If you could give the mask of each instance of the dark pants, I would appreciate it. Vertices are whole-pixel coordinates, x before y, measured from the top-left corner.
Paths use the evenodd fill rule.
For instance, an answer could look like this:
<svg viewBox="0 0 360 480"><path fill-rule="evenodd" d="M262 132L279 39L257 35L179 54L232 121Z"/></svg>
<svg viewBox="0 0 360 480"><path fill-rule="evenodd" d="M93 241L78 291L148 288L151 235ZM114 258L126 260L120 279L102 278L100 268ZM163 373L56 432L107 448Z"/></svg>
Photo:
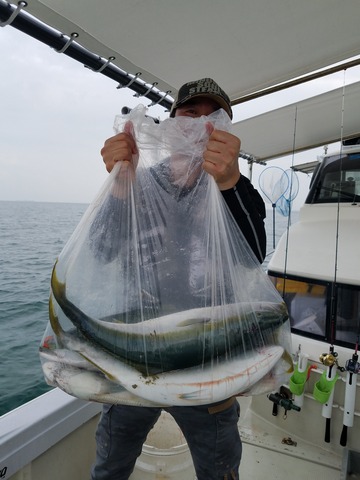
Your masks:
<svg viewBox="0 0 360 480"><path fill-rule="evenodd" d="M235 400L224 404L225 408L217 406L170 407L164 409L171 414L181 429L187 441L192 457L198 480L238 480L238 471L241 458L242 448L240 437L237 425L240 411L239 403ZM103 412L96 432L97 450L95 463L92 469L91 480L128 480L134 468L137 457L141 454L143 444L149 432L161 414L161 408L138 407L115 405L104 405Z"/></svg>

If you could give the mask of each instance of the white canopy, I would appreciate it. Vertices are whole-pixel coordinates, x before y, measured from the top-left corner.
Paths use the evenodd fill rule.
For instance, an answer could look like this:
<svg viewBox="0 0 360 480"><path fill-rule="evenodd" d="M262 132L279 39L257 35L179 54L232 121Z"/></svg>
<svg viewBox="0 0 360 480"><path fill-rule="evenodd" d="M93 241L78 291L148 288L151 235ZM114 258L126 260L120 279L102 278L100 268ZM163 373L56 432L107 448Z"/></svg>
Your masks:
<svg viewBox="0 0 360 480"><path fill-rule="evenodd" d="M234 133L242 139L242 149L253 156L259 161L263 161L300 151L324 145L348 138L360 136L360 82L346 86L345 90L341 88L262 114L234 124Z"/></svg>
<svg viewBox="0 0 360 480"><path fill-rule="evenodd" d="M68 37L77 33L76 42L105 60L111 58L113 64L150 86L156 82L156 88L173 99L179 86L188 81L210 76L216 80L229 95L233 104L238 104L242 97L350 58L360 54L360 0L270 0L105 0L28 0L24 10ZM297 112L297 125L295 135L295 150L301 150L340 139L339 104L341 96L339 90L295 105L236 124L236 129L243 141L243 148L260 159L273 158L293 151L295 110ZM356 112L359 108L359 85L347 88L347 117L343 137L359 133L359 123Z"/></svg>
<svg viewBox="0 0 360 480"><path fill-rule="evenodd" d="M360 0L304 0L300 1L278 0L108 0L28 0L26 11L65 34L78 33L77 41L86 48L104 58L115 57L114 63L127 72L133 74L141 71L141 79L150 84L157 80L159 89L165 92L171 89L171 97L175 94L177 88L187 81L210 76L216 80L234 101L244 95L344 60L360 53Z"/></svg>

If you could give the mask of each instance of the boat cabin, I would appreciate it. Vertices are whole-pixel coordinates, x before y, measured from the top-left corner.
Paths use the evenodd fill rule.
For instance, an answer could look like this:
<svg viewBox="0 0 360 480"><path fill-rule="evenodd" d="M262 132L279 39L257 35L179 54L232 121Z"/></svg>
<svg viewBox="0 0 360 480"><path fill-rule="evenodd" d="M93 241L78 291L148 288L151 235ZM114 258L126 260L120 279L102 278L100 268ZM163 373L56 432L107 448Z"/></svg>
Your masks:
<svg viewBox="0 0 360 480"><path fill-rule="evenodd" d="M293 333L346 347L353 348L357 340L356 335L359 330L360 318L359 246L360 220L360 138L344 143L341 152L324 156L315 169L306 201L300 212L300 222L294 225L284 234L274 255L269 264L268 272L288 306Z"/></svg>

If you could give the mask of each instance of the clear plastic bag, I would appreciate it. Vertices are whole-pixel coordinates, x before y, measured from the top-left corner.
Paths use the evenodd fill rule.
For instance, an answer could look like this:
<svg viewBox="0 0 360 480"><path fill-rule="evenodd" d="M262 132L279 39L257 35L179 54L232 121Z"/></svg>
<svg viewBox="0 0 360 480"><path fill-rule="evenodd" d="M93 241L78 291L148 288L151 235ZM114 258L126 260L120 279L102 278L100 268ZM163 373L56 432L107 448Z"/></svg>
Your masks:
<svg viewBox="0 0 360 480"><path fill-rule="evenodd" d="M157 125L147 117L145 107L139 106L128 115L115 117L115 132L123 132L125 125L132 128L139 152L136 171L126 162L117 162L106 182L56 261L52 275L49 308L50 320L40 346L40 355L46 380L72 395L93 401L137 405L189 405L213 403L234 395L260 393L273 390L291 374L290 327L285 304L260 266L229 211L213 178L202 169L202 155L209 136L209 121L217 129L229 131L231 126L228 116L221 110L209 116L195 119L186 117L170 118Z"/></svg>

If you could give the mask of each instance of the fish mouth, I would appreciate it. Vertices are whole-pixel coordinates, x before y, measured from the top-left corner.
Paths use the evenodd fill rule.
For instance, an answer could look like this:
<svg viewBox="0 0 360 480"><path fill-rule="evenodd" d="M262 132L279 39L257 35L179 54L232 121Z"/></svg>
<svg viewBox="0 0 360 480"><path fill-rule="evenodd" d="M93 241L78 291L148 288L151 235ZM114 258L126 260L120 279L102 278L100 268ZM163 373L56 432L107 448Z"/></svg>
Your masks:
<svg viewBox="0 0 360 480"><path fill-rule="evenodd" d="M267 302L254 304L248 303L195 309L152 319L129 323L93 318L85 313L66 297L66 284L58 280L55 263L51 280L52 295L63 314L75 326L79 333L95 345L144 373L154 374L197 366L211 362L221 362L269 345L275 345L276 331L289 319L285 304ZM56 322L53 327L54 333L58 335L60 326Z"/></svg>

